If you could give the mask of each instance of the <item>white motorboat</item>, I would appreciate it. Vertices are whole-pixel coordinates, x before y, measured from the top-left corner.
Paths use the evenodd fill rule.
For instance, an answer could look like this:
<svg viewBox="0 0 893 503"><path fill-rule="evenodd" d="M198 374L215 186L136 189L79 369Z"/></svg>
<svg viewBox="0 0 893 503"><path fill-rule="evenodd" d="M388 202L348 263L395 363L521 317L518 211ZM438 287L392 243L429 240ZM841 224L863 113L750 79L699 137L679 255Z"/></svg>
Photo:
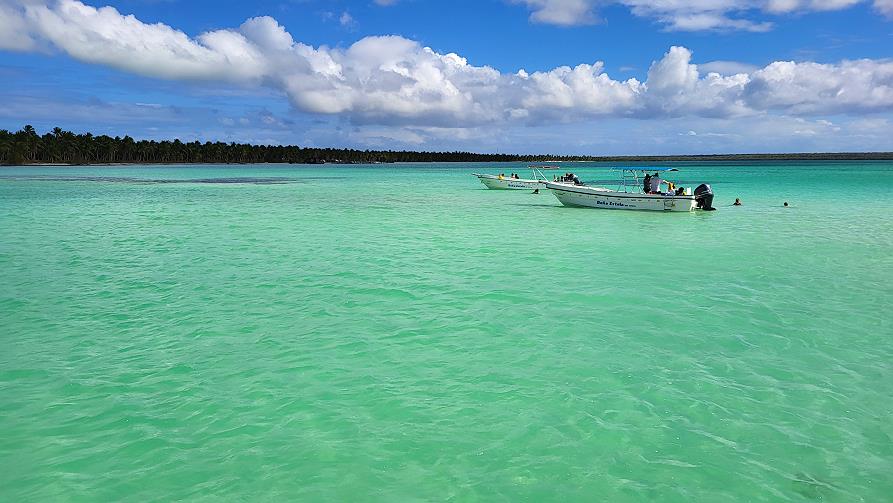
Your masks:
<svg viewBox="0 0 893 503"><path fill-rule="evenodd" d="M563 181L547 182L546 185L563 205L568 206L626 210L675 211L691 211L696 209L713 210L712 201L714 196L710 185L702 184L695 189L682 187L676 188L669 182L667 192L653 191L646 189L651 177L649 173L672 172L679 171L674 168L652 168L648 169L638 168L621 169L621 180L617 189L585 185L577 177L571 177Z"/></svg>
<svg viewBox="0 0 893 503"><path fill-rule="evenodd" d="M541 170L553 170L559 168L552 166L528 166L532 173L533 178L521 178L515 174L508 175L502 174L496 175L472 173L489 189L500 190L531 190L546 189L545 185L547 181L546 177L542 174Z"/></svg>

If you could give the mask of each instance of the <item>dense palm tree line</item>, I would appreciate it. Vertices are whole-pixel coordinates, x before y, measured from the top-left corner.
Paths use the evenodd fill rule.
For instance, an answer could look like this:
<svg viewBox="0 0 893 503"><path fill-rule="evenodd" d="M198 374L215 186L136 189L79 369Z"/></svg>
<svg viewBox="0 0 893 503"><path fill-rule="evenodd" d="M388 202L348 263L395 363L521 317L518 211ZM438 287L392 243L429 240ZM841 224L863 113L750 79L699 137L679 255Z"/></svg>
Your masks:
<svg viewBox="0 0 893 503"><path fill-rule="evenodd" d="M685 161L815 160L893 160L893 152L853 153L753 154L689 155L673 156L613 156L609 157L577 156L488 154L464 152L438 152L384 151L325 148L304 148L296 146L258 145L216 142L182 142L178 139L171 141L135 140L129 136L120 137L94 136L90 133L76 134L57 127L42 136L30 124L15 133L0 129L0 164L13 165L44 163L79 164L126 163L364 163L411 162L490 162L509 161L534 162L544 159L552 161L620 161L626 162Z"/></svg>
<svg viewBox="0 0 893 503"><path fill-rule="evenodd" d="M171 141L135 140L129 136L120 137L94 136L90 133L76 134L57 127L41 137L30 124L15 133L0 129L0 164L66 163L72 164L133 163L360 163L395 162L498 161L534 160L536 156L523 156L499 154L480 154L465 152L434 152L382 151L324 148L304 148L296 146L256 145L218 142L182 142L178 139Z"/></svg>

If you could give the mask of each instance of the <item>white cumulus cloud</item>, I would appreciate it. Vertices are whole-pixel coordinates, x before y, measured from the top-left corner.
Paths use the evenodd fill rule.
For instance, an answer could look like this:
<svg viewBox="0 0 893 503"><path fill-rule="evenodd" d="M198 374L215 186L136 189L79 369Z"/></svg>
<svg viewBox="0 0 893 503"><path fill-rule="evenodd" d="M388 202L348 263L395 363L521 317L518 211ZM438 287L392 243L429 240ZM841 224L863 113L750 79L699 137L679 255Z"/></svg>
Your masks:
<svg viewBox="0 0 893 503"><path fill-rule="evenodd" d="M893 18L893 0L874 0L874 6L875 10L888 17Z"/></svg>
<svg viewBox="0 0 893 503"><path fill-rule="evenodd" d="M596 19L594 13L594 1L590 0L512 0L516 3L526 4L532 11L530 19L535 22L568 26L594 23Z"/></svg>
<svg viewBox="0 0 893 503"><path fill-rule="evenodd" d="M27 29L23 11L15 5L0 0L0 49L20 51L34 50L37 47L37 43L31 36Z"/></svg>
<svg viewBox="0 0 893 503"><path fill-rule="evenodd" d="M775 62L753 73L744 93L744 97L752 108L759 110L783 109L791 113L855 113L889 109L893 103L893 61L879 62L871 60L855 60L833 65L808 62Z"/></svg>
<svg viewBox="0 0 893 503"><path fill-rule="evenodd" d="M192 36L162 23L149 24L109 7L95 8L74 0L59 0L48 5L31 1L11 3L0 0L0 27L12 20L13 30L2 35L0 48L19 51L50 47L83 62L99 64L150 77L173 80L188 80L271 88L285 95L296 109L309 113L342 116L357 124L398 125L433 128L463 128L523 123L572 122L598 117L634 117L642 119L692 116L714 118L754 116L767 113L801 115L840 114L864 114L893 110L893 61L868 59L827 64L807 62L778 61L759 69L732 63L714 62L698 67L687 47L673 47L651 64L644 82L633 78L618 80L608 75L600 61L533 72L502 73L490 67L473 65L456 53L443 54L401 36L366 37L345 48L313 47L295 40L273 17L253 17L235 28L219 29Z"/></svg>
<svg viewBox="0 0 893 503"><path fill-rule="evenodd" d="M868 0L512 0L513 2L525 4L531 12L531 21L565 26L591 24L597 17L596 8L609 4L619 4L629 8L634 15L655 20L670 30L687 31L721 30L766 31L773 27L772 21L753 19L765 15L778 15L782 14L842 10L860 3L868 3ZM887 16L893 16L893 0L873 0L874 9Z"/></svg>

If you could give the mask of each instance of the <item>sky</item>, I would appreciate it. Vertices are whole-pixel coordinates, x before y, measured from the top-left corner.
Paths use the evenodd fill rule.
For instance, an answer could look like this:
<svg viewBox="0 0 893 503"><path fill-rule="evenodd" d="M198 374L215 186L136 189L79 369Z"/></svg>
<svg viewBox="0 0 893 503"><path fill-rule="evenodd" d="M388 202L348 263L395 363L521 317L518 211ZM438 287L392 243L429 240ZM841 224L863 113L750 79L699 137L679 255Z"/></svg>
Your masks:
<svg viewBox="0 0 893 503"><path fill-rule="evenodd" d="M30 123L41 133L58 126L69 131L148 138L310 146L534 154L626 155L777 152L893 151L893 0L258 0L251 2L216 0L0 0L0 129L17 130Z"/></svg>

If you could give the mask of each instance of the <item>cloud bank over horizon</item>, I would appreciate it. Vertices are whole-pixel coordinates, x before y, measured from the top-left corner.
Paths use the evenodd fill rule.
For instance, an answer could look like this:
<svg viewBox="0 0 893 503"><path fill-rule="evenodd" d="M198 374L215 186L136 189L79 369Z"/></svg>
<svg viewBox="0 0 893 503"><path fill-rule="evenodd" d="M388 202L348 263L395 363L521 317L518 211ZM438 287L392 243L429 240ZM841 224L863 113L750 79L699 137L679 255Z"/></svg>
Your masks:
<svg viewBox="0 0 893 503"><path fill-rule="evenodd" d="M893 109L893 62L866 59L828 64L808 62L778 61L751 72L728 75L700 72L688 49L676 45L652 64L643 83L636 79L616 80L603 71L603 61L560 67L544 72L505 74L487 66L473 66L456 53L441 54L401 36L367 36L345 49L310 46L297 41L272 17L254 17L235 28L209 31L192 38L166 24L146 24L111 7L95 8L73 0L62 0L52 6L32 3L2 7L7 28L0 47L12 50L56 49L78 60L160 79L217 81L250 86L269 86L284 93L298 110L318 114L343 114L356 123L398 124L436 126L493 124L508 121L570 121L602 116L647 118L684 116L731 117L773 112L799 115L883 111Z"/></svg>
<svg viewBox="0 0 893 503"><path fill-rule="evenodd" d="M692 62L692 50L676 45L651 63L644 80L609 77L602 61L554 68L548 71L503 73L489 66L475 66L457 53L440 53L402 36L365 36L346 48L314 47L296 40L276 19L266 16L250 18L237 27L212 30L192 36L164 23L149 24L111 7L93 7L75 0L61 0L48 4L30 0L0 0L0 50L32 52L61 52L78 61L158 79L270 89L286 97L295 110L312 115L343 118L353 125L453 130L514 125L566 124L601 119L669 120L688 117L715 120L740 120L763 117L815 121L826 114L856 118L893 111L893 61L886 59L843 60L832 64L803 61L775 61L761 68L724 61L700 66ZM799 3L817 8L854 3L847 0L819 0ZM544 7L552 1L526 1ZM569 3L585 6L590 3L581 0Z"/></svg>

